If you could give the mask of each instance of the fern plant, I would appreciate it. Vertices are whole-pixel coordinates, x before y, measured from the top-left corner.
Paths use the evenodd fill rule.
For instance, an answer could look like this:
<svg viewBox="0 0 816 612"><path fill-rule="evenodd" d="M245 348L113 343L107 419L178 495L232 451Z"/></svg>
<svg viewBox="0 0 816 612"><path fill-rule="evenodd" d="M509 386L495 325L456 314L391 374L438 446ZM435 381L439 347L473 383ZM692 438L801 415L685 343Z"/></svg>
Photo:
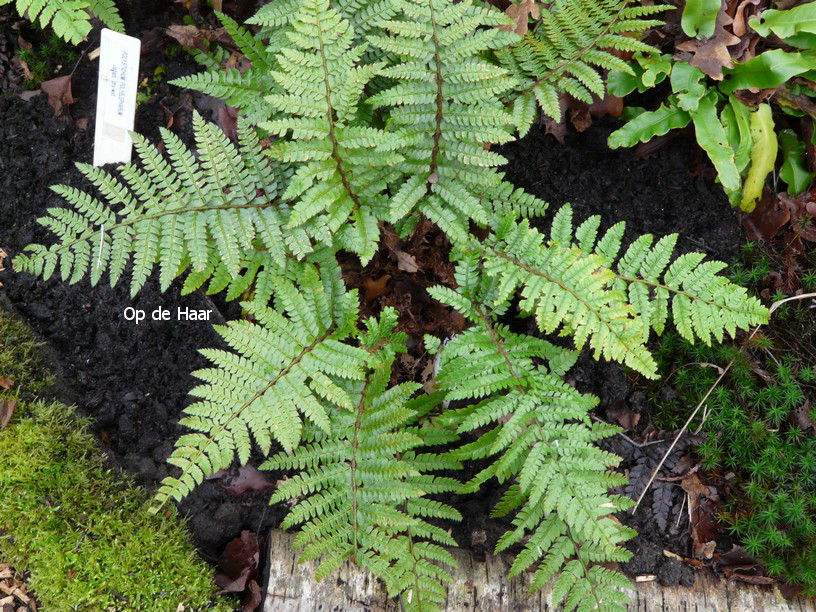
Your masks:
<svg viewBox="0 0 816 612"><path fill-rule="evenodd" d="M547 8L539 8L540 15L532 30L517 43L496 53L499 63L510 71L517 81L511 100L515 125L523 136L535 120L536 102L545 114L560 122L562 113L558 94L565 93L588 104L593 103L593 96L603 97L605 93L605 82L598 70L617 70L629 74L634 74L629 64L621 59L615 52L636 52L647 53L655 49L634 36L663 24L656 16L674 7L663 5L641 5L630 0L556 0Z"/></svg>
<svg viewBox="0 0 816 612"><path fill-rule="evenodd" d="M635 55L627 65L628 70L613 70L609 75L609 92L622 97L635 90L643 93L668 77L673 93L654 110L634 107L627 110L629 121L609 136L610 148L629 147L693 123L698 144L708 154L731 204L750 214L761 200L767 177L774 171L780 149L783 156L779 176L786 185L788 195L797 196L807 192L816 177L806 160L807 130L799 136L793 129L783 128L784 115L806 118L810 114L814 89L812 50L816 40L806 25L816 19L816 4L807 3L785 10L766 9L748 22L754 52L747 61L735 64L729 54L710 64L695 56L688 60L657 53ZM689 36L708 37L714 30L719 8L716 1L709 11L690 11L688 3L683 18L683 27ZM746 103L739 92L759 88L772 92L767 99L783 112L775 115L770 103ZM677 49L696 49L694 41L683 41ZM719 25L726 40L740 40Z"/></svg>
<svg viewBox="0 0 816 612"><path fill-rule="evenodd" d="M0 0L0 7L15 2L15 7L20 14L26 16L33 22L38 21L43 28L51 25L56 35L73 44L77 44L83 40L91 30L91 14L99 19L108 27L116 31L124 32L124 25L113 0Z"/></svg>
<svg viewBox="0 0 816 612"><path fill-rule="evenodd" d="M619 609L625 580L600 564L627 557L620 545L633 534L610 517L627 503L606 491L622 481L612 470L617 459L592 444L617 430L589 422L595 399L572 390L562 379L577 353L530 335L514 334L498 322L518 296L522 316L534 316L541 332L572 337L576 348L589 345L597 358L616 360L651 378L658 372L646 345L652 329L661 334L670 316L684 338L708 343L767 320L762 304L718 274L724 265L690 253L670 262L676 236L639 238L622 253L622 223L600 236L597 216L574 228L569 206L556 213L549 238L531 227L528 219L546 214L547 204L505 182L497 169L505 160L487 145L510 140L514 115L505 102L519 82L490 55L505 52L519 37L494 27L508 22L498 11L465 0L309 1L266 4L253 19L262 29L254 34L222 18L254 63L252 76L225 74L187 83L234 100L241 88L250 90L237 146L197 116L195 121L197 156L165 131L167 158L136 136L140 165L123 166L120 180L98 169L81 167L103 199L64 186L57 189L74 209L51 209L41 222L58 236L54 246L32 245L14 259L17 269L48 277L58 268L63 279L100 281L106 269L115 284L132 261L132 292L138 291L157 265L162 289L183 273L185 292L201 286L242 302L247 319L217 328L230 350L204 350L213 366L196 374L202 381L182 423L194 432L182 437L170 460L179 470L158 491L156 509L171 498L180 499L212 472L248 458L253 447L273 456L264 466L293 472L274 497L295 501L287 526L299 526L304 559L323 558L322 576L350 558L384 579L391 593L415 609L434 609L443 598L451 540L438 522L459 516L433 496L459 486L433 472L457 469L462 461L490 457L490 467L457 491L473 491L492 477L511 484L495 512L514 515L514 528L500 540L499 550L522 545L513 572L536 565L536 587L563 570L554 587L569 608ZM431 289L432 297L453 306L472 326L440 349L440 339L425 338L426 347L439 349L438 391L427 395L409 381L392 381L394 356L406 347L394 311L360 323L356 291L347 289L336 259L340 250L368 261L377 250L381 224L390 223L405 237L424 216L446 232L457 267L454 285ZM261 149L258 131L274 136L267 150Z"/></svg>

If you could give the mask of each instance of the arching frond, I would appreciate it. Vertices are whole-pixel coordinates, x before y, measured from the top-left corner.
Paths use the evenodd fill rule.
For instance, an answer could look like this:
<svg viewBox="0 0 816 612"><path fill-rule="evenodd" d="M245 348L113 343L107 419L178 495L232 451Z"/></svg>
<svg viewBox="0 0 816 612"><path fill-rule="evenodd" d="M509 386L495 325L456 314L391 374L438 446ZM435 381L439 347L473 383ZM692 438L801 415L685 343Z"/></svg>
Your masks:
<svg viewBox="0 0 816 612"><path fill-rule="evenodd" d="M313 430L308 442L291 453L277 453L261 467L272 470L295 470L295 474L279 485L271 501L296 500L282 526L301 525L295 541L303 561L321 558L318 579L327 576L350 558L384 580L391 595L403 594L407 610L430 611L446 600L444 583L451 579L446 567L455 566L455 560L445 548L456 544L448 533L428 519L459 520L460 514L452 508L428 497L455 489L459 482L433 473L458 468L458 462L425 451L427 429L418 422L436 402L425 397L411 400L419 385L411 382L389 387L391 368L397 351L404 350L406 334L394 333L398 317L394 309L386 309L379 320L369 320L360 341L369 358L367 378L352 385L353 406L338 408L331 416L331 436L323 430Z"/></svg>
<svg viewBox="0 0 816 612"><path fill-rule="evenodd" d="M632 0L554 0L549 7L540 9L540 18L531 32L524 36L520 42L497 52L498 62L516 77L518 83L511 97L514 117L520 134L525 135L534 120L536 101L545 114L560 122L561 116L559 93L566 93L591 105L594 96L603 97L605 92L604 79L599 71L615 69L631 73L631 68L613 51L650 52L655 49L632 36L663 24L655 16L674 7L666 5L640 5Z"/></svg>
<svg viewBox="0 0 816 612"><path fill-rule="evenodd" d="M268 251L275 265L284 266L287 253L302 255L312 249L306 235L283 234L290 212L275 201L279 193L278 175L258 148L257 136L247 125L240 126L240 144L237 148L218 128L196 115L194 120L198 159L170 131L162 130L169 161L142 137L134 134L135 147L142 165L129 164L120 168L121 180L95 167L78 163L79 169L100 192L105 201L70 186L58 186L53 189L68 201L72 208L53 208L39 221L57 236L58 242L50 247L31 245L15 259L15 268L49 278L58 267L62 279L74 283L87 275L95 285L107 269L113 286L121 277L128 262L132 262L131 294L137 293L157 265L162 290L188 268L199 274L212 269L211 261L220 261L231 279L238 275L246 256L260 247Z"/></svg>

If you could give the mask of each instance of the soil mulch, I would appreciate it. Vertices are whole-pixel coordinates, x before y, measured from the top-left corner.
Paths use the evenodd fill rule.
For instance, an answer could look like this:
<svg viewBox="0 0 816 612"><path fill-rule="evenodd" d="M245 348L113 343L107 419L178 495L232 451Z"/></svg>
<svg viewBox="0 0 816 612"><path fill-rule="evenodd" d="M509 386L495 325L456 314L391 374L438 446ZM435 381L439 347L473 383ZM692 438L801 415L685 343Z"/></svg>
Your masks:
<svg viewBox="0 0 816 612"><path fill-rule="evenodd" d="M235 306L214 302L199 292L182 298L178 283L162 294L153 280L132 300L126 282L112 289L104 284L91 289L86 281L71 287L53 278L49 283L7 270L0 274L5 293L24 318L50 345L62 386L62 399L72 401L93 418L96 431L113 464L126 469L144 486L154 489L167 474L166 459L183 430L177 421L195 381L190 372L206 365L197 349L221 345L209 322L145 321L140 325L124 320L123 311L129 305L146 311L181 308L210 309L232 319ZM556 205L571 201L577 220L599 213L606 227L620 220L628 221L628 239L647 231L660 236L679 231L681 251L704 250L726 260L734 256L741 238L741 230L720 187L701 171L700 152L688 139L676 139L648 159L636 159L631 151L610 151L604 142L613 125L601 121L582 134L569 133L563 146L536 127L526 138L502 149L509 161L506 169L509 180ZM72 91L78 101L64 117L56 118L42 95L24 103L12 90L0 94L0 221L0 247L13 257L27 244L52 240L35 219L60 201L47 187L58 182L87 188L72 163L92 160L96 65L86 59L77 66ZM180 504L201 552L214 562L226 544L246 530L261 533L278 524L285 510L267 505L271 492L248 492L236 498L219 480L209 480ZM185 55L168 58L161 43L154 43L142 61L140 78L150 78L158 65L166 69L151 99L138 107L136 129L154 140L167 118L165 108L176 109L172 129L189 143L192 108L206 109L209 101L166 84L167 80L198 69ZM688 567L662 553L667 549L681 556L689 556L688 521L680 517L675 530L661 530L648 511L640 511L628 520L641 534L629 544L638 555L625 570L632 575L655 573L664 584L686 583L694 577ZM601 397L600 416L613 407L627 406L648 420L649 407L635 380L617 365L582 359L571 375L578 388ZM453 530L461 545L483 553L491 550L504 524L487 517L500 492L494 486L478 494L452 500L466 519ZM610 444L624 459L624 470L643 462L642 450L617 437ZM154 28L169 21L148 11L140 25L129 19L129 34L157 37ZM349 264L361 287L366 281L382 277ZM373 293L366 301L374 312L393 296ZM433 252L439 245L433 241L426 248Z"/></svg>
<svg viewBox="0 0 816 612"><path fill-rule="evenodd" d="M37 612L38 609L36 600L32 594L28 593L25 582L22 577L9 564L0 562L0 609L4 612Z"/></svg>

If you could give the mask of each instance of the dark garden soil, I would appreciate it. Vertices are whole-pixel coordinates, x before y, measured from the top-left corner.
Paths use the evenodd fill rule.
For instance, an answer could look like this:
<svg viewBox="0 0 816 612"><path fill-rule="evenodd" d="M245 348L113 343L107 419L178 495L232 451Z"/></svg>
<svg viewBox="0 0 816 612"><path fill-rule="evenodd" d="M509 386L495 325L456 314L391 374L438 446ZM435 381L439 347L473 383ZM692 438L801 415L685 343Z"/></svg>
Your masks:
<svg viewBox="0 0 816 612"><path fill-rule="evenodd" d="M148 488L155 488L168 473L165 461L183 430L177 422L194 382L190 372L206 364L196 350L220 345L210 322L146 321L138 325L123 318L129 305L149 312L161 307L175 312L177 307L212 310L216 319L233 317L233 309L197 293L182 298L178 284L162 295L152 281L133 299L125 282L113 289L104 284L91 289L86 281L70 287L58 280L44 282L8 269L0 273L3 291L29 324L46 340L55 356L64 396L93 418L96 431L113 464L122 467ZM604 143L612 125L597 123L583 134L569 133L563 146L536 127L524 140L504 148L510 180L556 205L571 201L578 219L600 213L606 226L626 219L630 234L680 232L680 250L704 250L727 260L734 257L743 233L720 188L703 173L700 153L688 139L676 139L647 159L636 159L631 151L610 151ZM30 242L48 243L53 238L35 222L47 207L62 204L47 187L57 183L86 187L72 163L91 161L96 90L96 63L82 58L73 77L73 95L78 101L57 119L42 94L26 102L12 90L0 94L0 247L12 257ZM249 492L235 498L221 480L207 481L179 505L204 556L214 561L228 542L245 530L261 533L278 524L284 509L266 504L270 493ZM151 78L157 66L164 66L164 74L156 81L150 100L138 107L136 129L156 142L159 128L173 114L173 130L189 143L192 107L212 119L207 101L165 83L170 79L198 69L184 54L169 58L155 26L168 24L168 17L147 11L137 24L132 13L128 33L149 38L148 54L142 57L141 78ZM677 486L669 494L670 526L662 530L653 517L651 493L635 517L625 519L641 533L629 546L637 555L624 569L632 575L655 574L666 584L688 583L694 576L687 566L662 554L665 549L689 557L688 520L678 510L683 493ZM641 426L648 421L649 405L633 379L618 366L582 359L572 375L575 385L600 397L599 419L622 407L643 415ZM501 523L488 518L489 509L501 493L494 487L479 495L452 500L466 518L453 532L460 544L480 553L493 549ZM625 470L644 463L645 453L660 457L672 439L666 434L667 442L641 448L618 436L610 441L610 449L624 457ZM382 279L382 271L358 268L352 271L361 285ZM375 311L390 298L373 288L366 300Z"/></svg>

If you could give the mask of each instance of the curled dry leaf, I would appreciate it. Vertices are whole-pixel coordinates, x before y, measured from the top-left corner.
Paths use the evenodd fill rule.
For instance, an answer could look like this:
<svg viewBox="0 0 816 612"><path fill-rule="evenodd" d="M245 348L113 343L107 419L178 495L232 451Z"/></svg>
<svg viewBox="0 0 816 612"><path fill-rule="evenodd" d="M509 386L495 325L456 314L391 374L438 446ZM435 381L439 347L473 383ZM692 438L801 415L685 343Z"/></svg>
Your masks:
<svg viewBox="0 0 816 612"><path fill-rule="evenodd" d="M204 31L193 25L171 25L166 31L167 35L173 38L186 49L190 50L207 51L209 38Z"/></svg>
<svg viewBox="0 0 816 612"><path fill-rule="evenodd" d="M776 581L768 576L761 575L762 565L759 559L751 555L741 547L735 545L730 552L716 555L714 559L714 564L715 568L722 572L730 580L739 580L747 583L763 585L772 584Z"/></svg>
<svg viewBox="0 0 816 612"><path fill-rule="evenodd" d="M719 497L715 488L707 486L702 483L698 475L694 472L681 481L682 488L688 494L689 512L691 520L692 544L693 556L699 559L712 559L716 545L715 537L717 532L716 527L717 522L716 513L716 507Z"/></svg>
<svg viewBox="0 0 816 612"><path fill-rule="evenodd" d="M740 37L744 36L747 31L747 19L758 11L751 8L760 4L761 0L742 0L737 7L734 16L732 27L733 34Z"/></svg>
<svg viewBox="0 0 816 612"><path fill-rule="evenodd" d="M225 591L239 593L244 591L255 574L260 560L260 553L258 539L256 534L245 529L239 537L229 543L220 557L218 564L219 572L215 577L216 584Z"/></svg>
<svg viewBox="0 0 816 612"><path fill-rule="evenodd" d="M528 33L529 18L539 19L539 8L534 0L526 0L518 4L511 4L505 11L505 15L513 20L514 24L505 25L499 26L499 29L507 31L513 31L517 34L522 36Z"/></svg>
<svg viewBox="0 0 816 612"><path fill-rule="evenodd" d="M608 419L621 427L625 430L634 430L638 423L641 415L622 405L613 405L607 409L606 414Z"/></svg>
<svg viewBox="0 0 816 612"><path fill-rule="evenodd" d="M366 301L370 302L388 293L388 282L392 276L386 274L376 279L367 278L363 279L364 295Z"/></svg>
<svg viewBox="0 0 816 612"><path fill-rule="evenodd" d="M4 399L0 401L0 431L4 430L10 421L13 414L17 406L17 400L12 400Z"/></svg>
<svg viewBox="0 0 816 612"><path fill-rule="evenodd" d="M2 376L0 376L0 388L7 389L11 388L14 384L15 384L13 380L7 378ZM0 270L2 270L2 268L0 265Z"/></svg>
<svg viewBox="0 0 816 612"><path fill-rule="evenodd" d="M49 106L51 107L55 115L59 116L65 106L72 104L77 100L72 96L71 85L71 75L66 75L42 82L39 89L46 94Z"/></svg>

